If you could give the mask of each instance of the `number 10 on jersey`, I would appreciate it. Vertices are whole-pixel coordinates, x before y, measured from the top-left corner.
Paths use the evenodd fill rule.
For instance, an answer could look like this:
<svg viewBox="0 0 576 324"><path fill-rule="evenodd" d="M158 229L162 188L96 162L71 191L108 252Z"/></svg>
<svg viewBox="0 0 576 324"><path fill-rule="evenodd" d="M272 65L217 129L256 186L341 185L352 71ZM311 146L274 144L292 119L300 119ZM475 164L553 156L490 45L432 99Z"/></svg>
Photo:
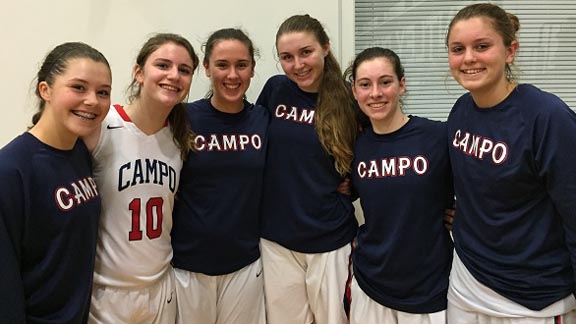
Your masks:
<svg viewBox="0 0 576 324"><path fill-rule="evenodd" d="M129 241L135 241L142 240L143 232L141 221L141 217L142 207L145 207L145 218L143 219L147 238L152 240L161 236L162 232L162 225L163 213L162 215L163 199L160 197L152 197L142 206L141 198L136 198L131 201L129 205L129 209L132 213L131 222L132 225L129 234Z"/></svg>

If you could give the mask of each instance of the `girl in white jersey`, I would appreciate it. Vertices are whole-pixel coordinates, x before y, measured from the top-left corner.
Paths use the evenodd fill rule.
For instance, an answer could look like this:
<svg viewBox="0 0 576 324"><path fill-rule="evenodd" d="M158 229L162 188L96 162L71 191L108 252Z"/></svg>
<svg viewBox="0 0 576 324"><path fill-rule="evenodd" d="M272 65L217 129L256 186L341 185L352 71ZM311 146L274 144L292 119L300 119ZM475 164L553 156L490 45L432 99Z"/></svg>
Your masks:
<svg viewBox="0 0 576 324"><path fill-rule="evenodd" d="M190 132L182 102L188 95L194 71L198 64L198 59L190 43L183 37L173 34L158 34L149 39L144 45L137 56L128 106L113 105L99 130L85 139L93 154L95 179L99 187L103 202L94 278L94 286L90 316L90 323L174 323L176 316L176 297L171 264L172 252L170 236L172 225L172 211L183 158L190 149Z"/></svg>
<svg viewBox="0 0 576 324"><path fill-rule="evenodd" d="M537 324L576 323L574 290L575 282L574 269L576 254L576 153L572 145L576 139L576 114L559 98L528 84L517 84L510 69L519 46L516 36L519 26L519 18L492 4L482 3L468 6L459 11L450 24L446 41L449 65L454 79L469 92L461 96L452 109L447 122L449 141L449 153L453 172L458 211L454 226L455 255L450 278L447 314L448 324L482 324L486 323Z"/></svg>

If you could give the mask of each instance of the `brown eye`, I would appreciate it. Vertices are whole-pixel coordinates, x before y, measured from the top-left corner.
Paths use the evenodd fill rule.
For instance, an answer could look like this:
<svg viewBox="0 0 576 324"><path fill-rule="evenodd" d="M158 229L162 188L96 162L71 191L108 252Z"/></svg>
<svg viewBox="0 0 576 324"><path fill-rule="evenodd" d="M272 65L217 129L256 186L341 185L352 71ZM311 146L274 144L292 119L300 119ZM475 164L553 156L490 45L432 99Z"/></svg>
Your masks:
<svg viewBox="0 0 576 324"><path fill-rule="evenodd" d="M190 75L192 73L191 70L190 70L186 68L180 68L179 71L181 74L186 75Z"/></svg>
<svg viewBox="0 0 576 324"><path fill-rule="evenodd" d="M487 44L480 44L476 46L476 49L480 51L488 49L490 46Z"/></svg>
<svg viewBox="0 0 576 324"><path fill-rule="evenodd" d="M106 98L110 96L110 92L106 90L100 90L102 91L98 91L97 94L102 97L105 97Z"/></svg>
<svg viewBox="0 0 576 324"><path fill-rule="evenodd" d="M463 47L457 46L453 47L450 50L451 53L456 54L461 53L463 51Z"/></svg>

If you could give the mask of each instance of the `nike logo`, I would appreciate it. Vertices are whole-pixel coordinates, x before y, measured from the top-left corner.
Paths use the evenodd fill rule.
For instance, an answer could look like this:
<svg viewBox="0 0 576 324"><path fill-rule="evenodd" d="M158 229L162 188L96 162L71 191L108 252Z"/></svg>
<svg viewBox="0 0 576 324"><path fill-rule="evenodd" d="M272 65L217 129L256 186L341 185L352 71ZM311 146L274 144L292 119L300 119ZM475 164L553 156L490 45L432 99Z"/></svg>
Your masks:
<svg viewBox="0 0 576 324"><path fill-rule="evenodd" d="M257 272L256 276L257 278L260 277L261 273L262 275L263 269L260 269L259 272Z"/></svg>
<svg viewBox="0 0 576 324"><path fill-rule="evenodd" d="M117 129L125 127L121 125L122 126L115 126L107 125L107 129Z"/></svg>
<svg viewBox="0 0 576 324"><path fill-rule="evenodd" d="M173 294L173 292L171 292L169 299L167 301L168 304L170 304L172 300Z"/></svg>

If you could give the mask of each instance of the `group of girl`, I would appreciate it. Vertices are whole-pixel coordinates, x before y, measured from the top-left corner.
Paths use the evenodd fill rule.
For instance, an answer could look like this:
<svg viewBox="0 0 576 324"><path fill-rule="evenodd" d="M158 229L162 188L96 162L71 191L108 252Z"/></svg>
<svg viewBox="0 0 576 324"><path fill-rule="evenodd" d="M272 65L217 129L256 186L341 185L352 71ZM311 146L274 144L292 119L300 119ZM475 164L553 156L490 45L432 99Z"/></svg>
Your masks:
<svg viewBox="0 0 576 324"><path fill-rule="evenodd" d="M557 97L526 84L516 84L511 68L517 48L518 19L493 4L476 4L463 8L452 20L446 40L450 69L455 80L469 91L456 102L446 124L404 114L401 108L407 85L400 59L392 50L375 47L360 52L346 73L352 94L330 49L329 39L319 21L307 15L292 16L282 23L276 35L277 52L284 74L269 79L254 105L244 99L254 73L256 51L250 39L239 29L220 29L206 41L202 65L212 87L206 98L184 105L194 73L200 62L189 41L175 34L157 34L145 43L136 59L128 104L110 106L111 72L104 55L84 43L66 43L55 48L46 58L38 74L37 91L41 106L33 127L0 150L0 249L3 263L0 278L0 322L21 323L281 323L576 323L574 284L576 224L576 173L572 165L576 152L568 147L576 135L576 115ZM458 200L453 242L443 223L444 210L454 204L454 194ZM360 200L366 221L359 229L345 184ZM358 123L352 96L369 124Z"/></svg>

